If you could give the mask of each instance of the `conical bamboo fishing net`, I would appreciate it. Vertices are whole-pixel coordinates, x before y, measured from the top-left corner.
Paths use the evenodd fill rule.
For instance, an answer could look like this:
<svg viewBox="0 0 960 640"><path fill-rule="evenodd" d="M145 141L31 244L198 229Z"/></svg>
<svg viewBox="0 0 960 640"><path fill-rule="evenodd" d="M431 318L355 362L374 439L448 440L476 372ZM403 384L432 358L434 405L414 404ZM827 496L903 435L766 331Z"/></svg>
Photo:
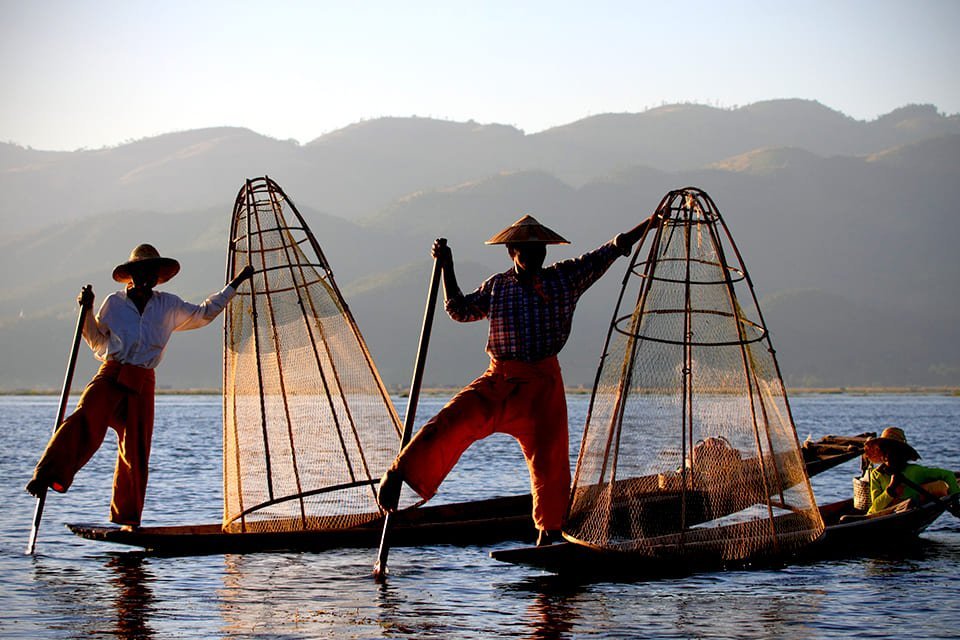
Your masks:
<svg viewBox="0 0 960 640"><path fill-rule="evenodd" d="M595 383L574 480L574 488L565 535L587 545L663 557L702 554L727 561L792 550L817 538L823 527L812 493L774 351L749 278L733 240L712 199L700 189L688 188L667 193L658 208L658 225L637 248L626 274ZM640 253L649 245L644 261Z"/></svg>
<svg viewBox="0 0 960 640"><path fill-rule="evenodd" d="M331 529L356 525L379 516L374 483L392 460L399 445L400 423L358 329L334 281L333 274L315 238L294 205L270 178L248 180L237 196L233 214L227 269L228 281L248 263L256 269L251 282L242 286L226 312L224 340L224 529L229 532Z"/></svg>

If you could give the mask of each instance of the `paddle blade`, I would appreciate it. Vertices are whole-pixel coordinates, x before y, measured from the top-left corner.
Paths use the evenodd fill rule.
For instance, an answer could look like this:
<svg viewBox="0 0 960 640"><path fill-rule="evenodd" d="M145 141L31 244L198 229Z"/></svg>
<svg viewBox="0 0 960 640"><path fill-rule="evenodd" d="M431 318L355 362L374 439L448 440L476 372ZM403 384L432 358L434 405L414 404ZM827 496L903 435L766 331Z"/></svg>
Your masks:
<svg viewBox="0 0 960 640"><path fill-rule="evenodd" d="M377 558L373 570L373 576L376 582L381 584L386 582L388 572L387 567L387 562L389 554L389 535L391 520L391 514L387 513L385 517Z"/></svg>
<svg viewBox="0 0 960 640"><path fill-rule="evenodd" d="M34 555L36 544L38 537L39 527L42 516L46 494L46 490L38 496L30 534L27 546L25 551L26 555Z"/></svg>

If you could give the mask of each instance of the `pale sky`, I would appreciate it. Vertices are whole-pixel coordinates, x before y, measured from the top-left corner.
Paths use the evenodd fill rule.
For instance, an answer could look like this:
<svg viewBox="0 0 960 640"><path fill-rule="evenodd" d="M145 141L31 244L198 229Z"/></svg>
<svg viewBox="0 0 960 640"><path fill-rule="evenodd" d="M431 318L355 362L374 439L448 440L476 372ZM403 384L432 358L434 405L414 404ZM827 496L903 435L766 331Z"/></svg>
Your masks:
<svg viewBox="0 0 960 640"><path fill-rule="evenodd" d="M960 113L960 0L735 0L607 1L378 1L192 0L0 0L0 140L45 149L99 148L162 133L214 126L242 126L271 137L305 142L352 123L382 116L416 116L513 125L531 133L600 113L637 112L666 103L689 102L729 107L778 98L808 98L864 121L911 103L930 103L946 114Z"/></svg>

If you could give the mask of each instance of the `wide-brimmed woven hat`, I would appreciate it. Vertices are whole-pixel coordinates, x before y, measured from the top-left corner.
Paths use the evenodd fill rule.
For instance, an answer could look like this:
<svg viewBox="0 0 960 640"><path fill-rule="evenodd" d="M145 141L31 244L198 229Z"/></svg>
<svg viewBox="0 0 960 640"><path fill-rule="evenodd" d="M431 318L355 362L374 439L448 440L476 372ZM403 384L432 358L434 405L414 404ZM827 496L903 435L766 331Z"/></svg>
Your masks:
<svg viewBox="0 0 960 640"><path fill-rule="evenodd" d="M567 240L555 232L541 224L529 214L524 216L486 241L485 244L499 244L533 242L541 242L545 244L570 244Z"/></svg>
<svg viewBox="0 0 960 640"><path fill-rule="evenodd" d="M899 449L903 452L907 460L916 460L921 457L917 451L907 443L907 439L903 430L897 427L889 427L884 429L880 436L866 441L864 447L865 452L871 460L879 461L881 459L878 455L884 447L889 447Z"/></svg>
<svg viewBox="0 0 960 640"><path fill-rule="evenodd" d="M131 251L128 261L115 267L112 276L115 281L127 284L133 280L129 270L133 266L145 266L155 268L157 275L157 285L166 282L173 278L180 271L180 265L178 261L171 258L161 257L157 249L149 244L140 244Z"/></svg>

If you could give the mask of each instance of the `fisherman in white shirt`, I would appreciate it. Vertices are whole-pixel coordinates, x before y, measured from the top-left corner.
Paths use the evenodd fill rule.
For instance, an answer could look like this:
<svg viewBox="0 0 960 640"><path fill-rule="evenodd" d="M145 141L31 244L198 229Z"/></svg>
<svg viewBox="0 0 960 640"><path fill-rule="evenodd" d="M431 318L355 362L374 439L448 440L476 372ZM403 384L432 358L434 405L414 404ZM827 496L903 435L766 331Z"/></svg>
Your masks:
<svg viewBox="0 0 960 640"><path fill-rule="evenodd" d="M76 409L59 427L49 442L26 489L39 498L49 487L63 494L70 487L76 474L102 445L108 426L118 433L118 456L115 470L110 520L128 529L139 526L145 497L154 412L155 369L173 332L203 327L216 318L234 296L238 287L254 273L249 264L231 283L199 305L186 302L172 293L153 291L154 287L169 280L179 272L180 266L176 260L164 257L150 244L141 244L133 250L128 261L114 268L113 279L126 285L125 289L108 295L96 316L87 312L83 330L83 337L103 365L85 389ZM94 300L92 290L86 289L77 299L80 304L91 310Z"/></svg>

